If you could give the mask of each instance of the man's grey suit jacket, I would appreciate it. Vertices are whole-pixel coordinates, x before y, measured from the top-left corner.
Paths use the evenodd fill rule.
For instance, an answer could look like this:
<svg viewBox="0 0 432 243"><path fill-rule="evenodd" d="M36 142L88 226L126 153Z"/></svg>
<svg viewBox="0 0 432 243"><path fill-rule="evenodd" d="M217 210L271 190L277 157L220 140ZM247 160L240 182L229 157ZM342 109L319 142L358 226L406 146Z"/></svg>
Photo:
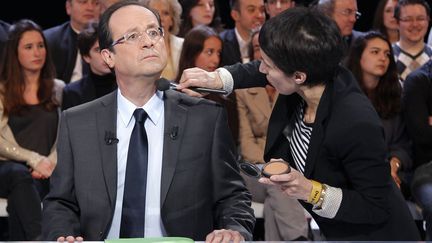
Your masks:
<svg viewBox="0 0 432 243"><path fill-rule="evenodd" d="M240 231L247 240L252 240L252 232L255 221L250 205L251 197L242 180L235 161L235 147L227 125L226 113L220 105L208 100L189 97L181 93L168 90L164 95L165 116L161 190L161 217L168 236L182 236L201 241L213 230L222 228ZM104 240L108 234L114 213L117 189L117 147L115 143L107 144L105 134L110 131L115 137L117 110L117 91L91 102L63 111L61 122L58 147L58 164L51 178L51 189L44 201L43 220L43 235L45 240L55 240L60 236L82 236L87 241Z"/></svg>

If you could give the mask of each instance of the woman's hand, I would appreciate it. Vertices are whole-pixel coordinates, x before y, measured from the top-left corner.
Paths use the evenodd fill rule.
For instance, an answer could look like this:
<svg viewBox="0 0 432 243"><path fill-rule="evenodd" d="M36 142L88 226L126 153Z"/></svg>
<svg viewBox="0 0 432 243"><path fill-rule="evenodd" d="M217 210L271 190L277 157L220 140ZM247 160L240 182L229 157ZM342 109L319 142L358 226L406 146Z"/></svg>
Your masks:
<svg viewBox="0 0 432 243"><path fill-rule="evenodd" d="M54 165L53 164L47 157L43 157L42 159L36 166L33 170L32 175L35 179L35 177L41 177L37 179L46 179L50 177L54 169Z"/></svg>
<svg viewBox="0 0 432 243"><path fill-rule="evenodd" d="M191 96L199 97L203 97L204 95L187 88L189 87L201 87L215 89L223 89L223 84L217 72L208 72L202 69L198 68L190 68L185 70L184 70L180 80L179 79L179 84L178 89L187 94Z"/></svg>
<svg viewBox="0 0 432 243"><path fill-rule="evenodd" d="M290 173L278 175L274 175L269 178L262 177L259 180L260 183L272 185L279 186L282 191L287 195L292 198L308 201L309 197L312 190L312 183L298 171L292 168ZM281 159L277 159L277 161L281 161ZM273 158L272 161L276 161Z"/></svg>

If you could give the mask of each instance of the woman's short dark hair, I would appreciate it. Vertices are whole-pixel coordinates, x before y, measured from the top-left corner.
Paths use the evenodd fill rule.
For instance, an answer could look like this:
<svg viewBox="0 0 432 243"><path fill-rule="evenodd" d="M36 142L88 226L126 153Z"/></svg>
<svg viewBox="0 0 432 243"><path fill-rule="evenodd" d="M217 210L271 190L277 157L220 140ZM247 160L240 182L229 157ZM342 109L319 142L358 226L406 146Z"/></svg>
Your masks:
<svg viewBox="0 0 432 243"><path fill-rule="evenodd" d="M355 39L351 46L346 62L346 67L350 69L363 91L368 96L375 108L381 118L386 119L390 118L398 114L401 108L401 94L402 90L400 85L395 61L393 57L393 52L389 40L381 33L377 31L369 31ZM377 86L373 92L367 91L363 81L363 72L360 61L368 42L377 38L386 42L390 50L389 59L389 65L385 74L381 77Z"/></svg>
<svg viewBox="0 0 432 243"><path fill-rule="evenodd" d="M312 86L321 83L325 83L332 80L343 56L345 45L339 29L335 22L320 11L303 7L295 7L287 10L265 22L260 32L259 39L260 46L263 51L281 71L290 76L297 71L304 72L307 76L305 84Z"/></svg>
<svg viewBox="0 0 432 243"><path fill-rule="evenodd" d="M204 47L204 42L211 37L215 37L219 39L223 44L223 42L215 30L207 26L203 25L199 25L190 30L184 39L182 50L180 56L179 63L179 67L178 74L175 81L178 82L180 79L182 74L185 69L195 67L195 61L199 54L203 51Z"/></svg>
<svg viewBox="0 0 432 243"><path fill-rule="evenodd" d="M156 16L159 26L161 26L161 20L159 15L158 12L152 9L145 6L145 4L140 2L136 0L124 0L113 4L107 9L105 11L100 18L99 23L98 29L99 33L99 45L101 50L104 49L108 49L113 50L111 46L111 44L113 41L112 35L111 31L109 27L109 21L113 13L117 11L119 9L126 6L131 5L135 5L140 6L150 11Z"/></svg>

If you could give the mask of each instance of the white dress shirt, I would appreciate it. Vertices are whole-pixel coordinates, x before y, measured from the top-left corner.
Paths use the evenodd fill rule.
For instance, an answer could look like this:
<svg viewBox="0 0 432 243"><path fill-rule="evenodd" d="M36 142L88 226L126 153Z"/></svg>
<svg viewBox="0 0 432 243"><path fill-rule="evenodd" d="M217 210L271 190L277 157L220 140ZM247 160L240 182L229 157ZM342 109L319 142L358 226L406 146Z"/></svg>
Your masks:
<svg viewBox="0 0 432 243"><path fill-rule="evenodd" d="M121 94L121 90L118 90L117 100L118 104L117 117L117 137L119 141L117 145L117 159L118 173L116 204L112 224L107 237L109 239L114 239L119 238L121 220L124 186L128 150L130 137L135 123L135 119L132 113L138 108L142 108L147 112L148 116L144 124L148 139L148 167L146 193L145 220L145 227L144 231L145 237L159 237L166 236L160 213L160 195L162 166L164 123L164 111L163 92L157 91L149 101L142 107L137 107Z"/></svg>

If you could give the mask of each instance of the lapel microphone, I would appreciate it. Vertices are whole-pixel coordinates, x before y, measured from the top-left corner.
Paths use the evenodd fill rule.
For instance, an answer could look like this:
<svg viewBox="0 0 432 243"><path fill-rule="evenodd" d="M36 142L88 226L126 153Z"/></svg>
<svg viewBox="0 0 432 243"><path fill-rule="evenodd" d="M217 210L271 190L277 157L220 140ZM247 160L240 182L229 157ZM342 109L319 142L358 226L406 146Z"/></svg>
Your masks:
<svg viewBox="0 0 432 243"><path fill-rule="evenodd" d="M119 139L114 136L116 135L112 132L110 131L105 131L105 135L104 140L106 144L106 145L110 145L117 144L119 141Z"/></svg>
<svg viewBox="0 0 432 243"><path fill-rule="evenodd" d="M172 140L175 140L177 138L178 134L178 126L174 126L171 130L170 134L169 135Z"/></svg>

